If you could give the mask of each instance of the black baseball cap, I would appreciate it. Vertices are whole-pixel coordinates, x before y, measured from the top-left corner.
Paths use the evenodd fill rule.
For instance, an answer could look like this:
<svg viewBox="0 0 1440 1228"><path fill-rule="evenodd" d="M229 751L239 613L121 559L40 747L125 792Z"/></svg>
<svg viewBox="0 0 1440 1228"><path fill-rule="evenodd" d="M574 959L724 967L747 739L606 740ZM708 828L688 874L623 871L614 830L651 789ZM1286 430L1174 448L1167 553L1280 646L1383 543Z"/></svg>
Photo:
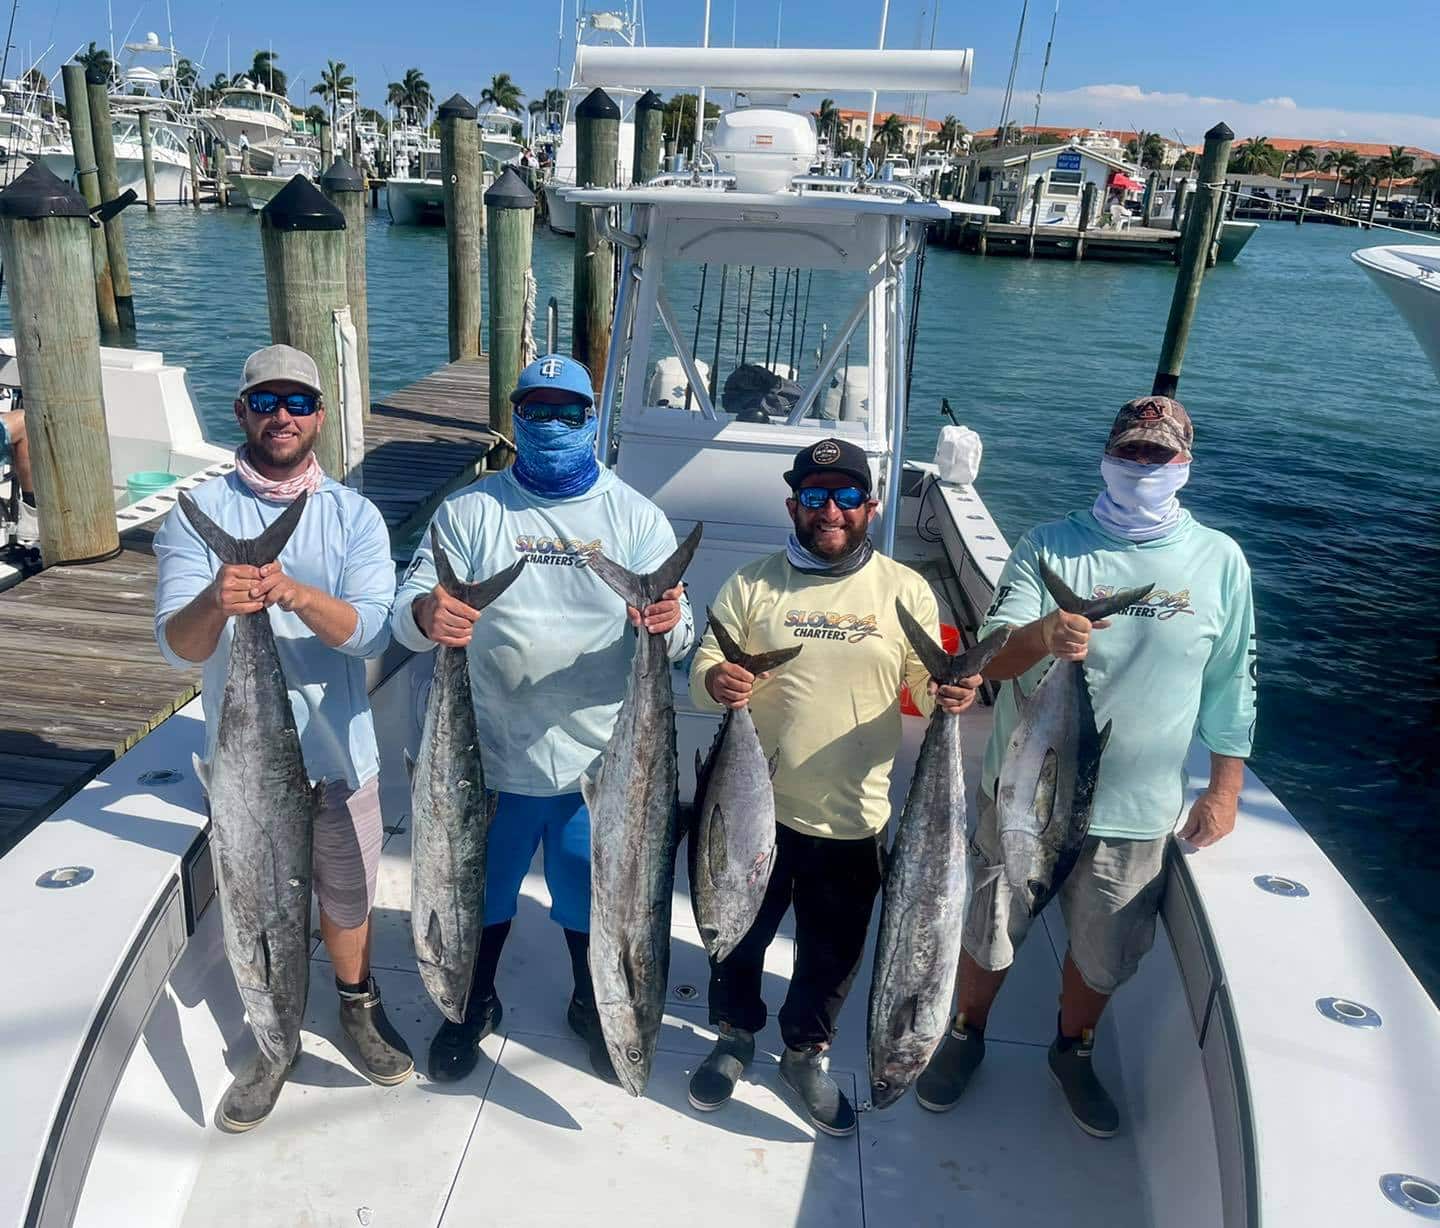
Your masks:
<svg viewBox="0 0 1440 1228"><path fill-rule="evenodd" d="M867 458L863 450L854 444L841 439L827 438L806 447L796 454L793 468L783 475L792 490L798 490L805 479L815 474L837 472L852 477L868 495L872 489L872 478Z"/></svg>

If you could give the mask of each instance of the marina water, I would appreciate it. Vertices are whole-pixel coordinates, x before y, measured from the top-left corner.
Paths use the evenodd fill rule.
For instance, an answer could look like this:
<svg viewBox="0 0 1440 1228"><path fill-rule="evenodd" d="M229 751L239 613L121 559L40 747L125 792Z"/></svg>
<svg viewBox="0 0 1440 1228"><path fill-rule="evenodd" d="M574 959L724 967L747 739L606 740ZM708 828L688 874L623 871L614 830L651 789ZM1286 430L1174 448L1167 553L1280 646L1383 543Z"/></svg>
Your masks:
<svg viewBox="0 0 1440 1228"><path fill-rule="evenodd" d="M1236 537L1253 567L1258 612L1260 710L1254 767L1347 876L1429 989L1440 1000L1440 900L1433 885L1440 870L1440 699L1436 598L1440 577L1440 388L1408 329L1348 255L1354 248L1389 241L1383 232L1264 223L1239 260L1208 273L1178 394L1196 421L1195 466L1182 500L1201 520ZM1032 525L1090 503L1100 487L1098 462L1110 419L1122 401L1149 391L1174 281L1174 267L980 258L935 248L928 252L913 379L909 456L931 459L944 396L986 444L978 487L1011 541ZM185 367L206 431L218 442L239 440L230 404L243 359L270 337L257 219L248 212L174 208L125 214L140 344ZM371 218L367 235L372 384L379 394L420 378L446 361L446 254L443 230L391 227L382 210ZM546 298L560 302L561 348L568 346L572 243L539 230L534 241L542 342ZM8 297L0 306L0 330L11 331Z"/></svg>

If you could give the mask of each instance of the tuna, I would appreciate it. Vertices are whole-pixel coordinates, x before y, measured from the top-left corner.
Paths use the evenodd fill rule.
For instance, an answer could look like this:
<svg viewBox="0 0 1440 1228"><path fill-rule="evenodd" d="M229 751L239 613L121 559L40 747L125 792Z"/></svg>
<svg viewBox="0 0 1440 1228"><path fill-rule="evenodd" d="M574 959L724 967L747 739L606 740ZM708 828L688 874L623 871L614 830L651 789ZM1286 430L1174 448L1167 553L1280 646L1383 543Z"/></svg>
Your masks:
<svg viewBox="0 0 1440 1228"><path fill-rule="evenodd" d="M262 1053L272 1065L285 1067L297 1056L308 989L312 830L323 786L310 784L268 610L232 616L230 655L214 753L208 767L196 759L195 765L208 796L216 846L225 951L251 1028ZM260 566L275 561L302 517L307 498L302 494L256 539L237 539L223 531L182 492L178 502L188 521L221 563Z"/></svg>
<svg viewBox="0 0 1440 1228"><path fill-rule="evenodd" d="M868 1039L872 1105L881 1109L899 1100L924 1070L947 1031L970 887L966 785L963 771L961 716L947 714L937 705L930 718L887 863L868 1014ZM896 609L903 631L933 679L945 686L981 671L1009 637L1006 628L963 653L951 655L938 645L897 599Z"/></svg>
<svg viewBox="0 0 1440 1228"><path fill-rule="evenodd" d="M590 971L605 1043L619 1081L632 1096L640 1096L646 1087L662 1020L669 966L671 907L678 833L677 810L678 775L671 668L664 637L640 628L627 686L614 729L594 776L582 784L592 828ZM590 559L590 569L629 605L642 610L679 583L700 540L703 525L698 525L658 570L641 577L597 553Z"/></svg>
<svg viewBox="0 0 1440 1228"><path fill-rule="evenodd" d="M432 1000L449 1020L462 1023L471 988L476 952L483 923L488 831L495 809L495 795L487 790L470 684L467 649L439 646L435 652L432 681L418 758L411 773L412 830L411 925L420 976ZM482 583L460 582L432 526L431 544L438 581L448 594L481 612L512 584L526 564L524 558Z"/></svg>
<svg viewBox="0 0 1440 1228"><path fill-rule="evenodd" d="M750 929L765 897L775 858L775 806L772 786L773 764L764 753L748 706L726 711L707 757L696 756L696 820L691 836L691 889L697 925L707 953L716 963L725 959ZM800 647L753 655L746 654L707 608L708 623L726 660L758 676L785 664L801 651Z"/></svg>
<svg viewBox="0 0 1440 1228"><path fill-rule="evenodd" d="M1006 877L1012 889L1021 895L1033 917L1038 914L1061 887L1085 845L1103 751L1110 735L1111 721L1097 730L1093 702L1082 662L1054 661L1027 699L1016 681L1012 682L1019 719L1006 747L995 793L1001 849ZM1087 601L1072 592L1043 559L1038 560L1041 577L1057 606L1096 622L1119 612L1147 596L1154 584Z"/></svg>

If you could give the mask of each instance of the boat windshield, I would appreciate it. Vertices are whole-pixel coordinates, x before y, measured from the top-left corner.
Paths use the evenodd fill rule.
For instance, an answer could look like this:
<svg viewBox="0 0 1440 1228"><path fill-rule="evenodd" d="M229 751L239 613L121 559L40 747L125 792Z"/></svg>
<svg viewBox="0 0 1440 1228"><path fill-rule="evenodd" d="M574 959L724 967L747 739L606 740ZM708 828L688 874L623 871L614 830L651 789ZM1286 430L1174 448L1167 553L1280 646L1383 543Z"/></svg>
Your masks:
<svg viewBox="0 0 1440 1228"><path fill-rule="evenodd" d="M717 412L744 420L784 422L799 413L799 420L843 420L869 430L870 385L867 276L855 271L739 265L701 264L672 260L665 263L647 355L645 405L702 410L691 386L685 356L693 356L695 370Z"/></svg>
<svg viewBox="0 0 1440 1228"><path fill-rule="evenodd" d="M220 105L230 109L253 111L277 115L281 114L279 99L259 92L237 91L225 95Z"/></svg>

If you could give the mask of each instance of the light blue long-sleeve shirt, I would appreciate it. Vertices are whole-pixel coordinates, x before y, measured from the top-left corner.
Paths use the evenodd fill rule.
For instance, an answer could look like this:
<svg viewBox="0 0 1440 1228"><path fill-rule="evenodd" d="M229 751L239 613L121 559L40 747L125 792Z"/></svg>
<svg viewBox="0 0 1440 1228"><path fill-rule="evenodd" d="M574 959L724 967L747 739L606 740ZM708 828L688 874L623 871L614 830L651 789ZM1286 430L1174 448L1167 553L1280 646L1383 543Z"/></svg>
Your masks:
<svg viewBox="0 0 1440 1228"><path fill-rule="evenodd" d="M295 615L274 607L267 610L288 688L307 772L312 780L345 781L354 789L378 774L378 754L366 685L365 658L380 656L390 641L388 614L396 583L388 531L376 506L354 491L328 478L320 490L309 497L304 513L278 559L287 576L346 601L357 611L356 630L340 648L330 648ZM153 544L158 562L155 631L161 654L177 669L194 665L174 653L165 633L166 622L210 584L221 565L177 506L167 516ZM260 499L233 474L206 482L191 493L197 506L229 534L238 538L255 538L289 506ZM213 756L233 633L228 619L213 654L203 664L202 696L207 730L205 759Z"/></svg>
<svg viewBox="0 0 1440 1228"><path fill-rule="evenodd" d="M662 511L603 467L595 484L582 495L558 500L539 497L520 486L506 469L452 495L438 510L432 523L457 575L463 580L483 581L524 556L528 563L514 583L481 614L473 632L467 661L488 786L504 792L543 797L572 792L608 743L625 690L634 647L623 601L587 567L588 556L596 550L635 573L653 572L677 547L675 536ZM431 592L437 582L428 530L396 596L392 624L396 640L419 653L435 647L414 622L412 602ZM682 599L682 620L666 637L669 659L679 659L693 643L693 622L688 600Z"/></svg>
<svg viewBox="0 0 1440 1228"><path fill-rule="evenodd" d="M1093 835L1148 839L1168 834L1180 813L1184 787L1183 763L1195 735L1214 753L1245 759L1251 751L1255 718L1255 626L1249 567L1238 545L1227 535L1199 524L1186 511L1181 526L1163 539L1139 544L1110 535L1086 509L1028 531L1011 553L980 634L983 639L1002 625L1023 627L1056 608L1038 573L1037 555L1083 600L1154 583L1148 597L1111 618L1109 626L1092 633L1084 666L1099 728L1112 721L1095 791L1090 830ZM981 784L992 797L1006 746L1019 718L1011 683L1001 686ZM1047 656L1018 680L1028 696L1053 660Z"/></svg>

